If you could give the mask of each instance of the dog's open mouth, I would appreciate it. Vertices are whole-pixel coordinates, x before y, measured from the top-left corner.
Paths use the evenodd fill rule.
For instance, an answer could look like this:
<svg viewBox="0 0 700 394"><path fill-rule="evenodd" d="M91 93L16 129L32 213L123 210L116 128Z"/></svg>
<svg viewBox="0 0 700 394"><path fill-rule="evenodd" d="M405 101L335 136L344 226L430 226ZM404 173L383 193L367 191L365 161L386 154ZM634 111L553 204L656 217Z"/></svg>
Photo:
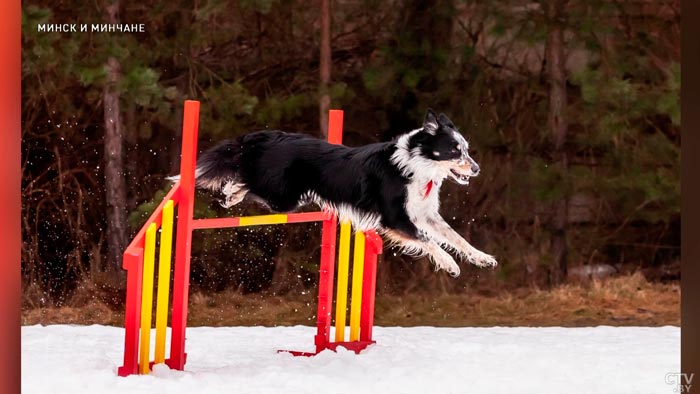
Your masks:
<svg viewBox="0 0 700 394"><path fill-rule="evenodd" d="M470 177L466 175L463 175L459 173L453 169L451 169L452 179L456 181L458 183L462 185L466 185L469 183L469 179Z"/></svg>

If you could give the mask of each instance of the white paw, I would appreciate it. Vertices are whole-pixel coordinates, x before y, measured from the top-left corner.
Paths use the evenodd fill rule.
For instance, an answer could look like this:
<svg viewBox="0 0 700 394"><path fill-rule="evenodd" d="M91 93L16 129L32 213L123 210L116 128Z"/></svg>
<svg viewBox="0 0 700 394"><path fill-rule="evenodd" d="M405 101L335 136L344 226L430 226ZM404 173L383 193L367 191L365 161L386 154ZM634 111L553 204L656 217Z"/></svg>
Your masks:
<svg viewBox="0 0 700 394"><path fill-rule="evenodd" d="M433 263L434 261L436 271L440 270L444 270L453 277L458 277L461 272L459 267L454 261L451 257L443 256L437 258L433 258Z"/></svg>
<svg viewBox="0 0 700 394"><path fill-rule="evenodd" d="M484 268L495 268L498 264L494 256L483 253L479 252L481 253L469 255L468 258L469 262L479 267Z"/></svg>

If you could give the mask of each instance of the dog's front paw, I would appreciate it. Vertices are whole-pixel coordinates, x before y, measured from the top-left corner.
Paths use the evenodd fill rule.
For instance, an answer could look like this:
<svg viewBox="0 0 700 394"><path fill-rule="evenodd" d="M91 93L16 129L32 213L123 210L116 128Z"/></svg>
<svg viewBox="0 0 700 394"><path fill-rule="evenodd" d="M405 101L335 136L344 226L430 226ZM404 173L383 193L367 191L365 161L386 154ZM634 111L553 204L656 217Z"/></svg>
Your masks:
<svg viewBox="0 0 700 394"><path fill-rule="evenodd" d="M458 277L461 272L459 266L450 258L434 258L433 261L435 265L435 270L437 271L441 270L445 270L448 274L454 278Z"/></svg>
<svg viewBox="0 0 700 394"><path fill-rule="evenodd" d="M479 267L484 268L495 268L498 264L498 263L494 256L484 253L480 253L475 255L470 255L468 258L469 262Z"/></svg>

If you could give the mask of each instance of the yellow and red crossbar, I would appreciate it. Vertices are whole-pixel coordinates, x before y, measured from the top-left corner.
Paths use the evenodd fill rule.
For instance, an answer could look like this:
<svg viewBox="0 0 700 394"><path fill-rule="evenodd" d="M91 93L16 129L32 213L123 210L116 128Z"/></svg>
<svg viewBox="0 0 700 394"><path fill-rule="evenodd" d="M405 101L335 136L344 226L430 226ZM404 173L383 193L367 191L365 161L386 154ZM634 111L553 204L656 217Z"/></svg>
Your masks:
<svg viewBox="0 0 700 394"><path fill-rule="evenodd" d="M325 212L308 212L304 213L276 214L268 215L222 218L197 219L193 221L193 229L233 228L240 227L262 225L287 224L295 223L316 222L331 219L332 214Z"/></svg>
<svg viewBox="0 0 700 394"><path fill-rule="evenodd" d="M124 364L117 369L120 376L148 373L154 363L164 363L173 369L182 370L186 361L185 345L192 234L192 230L315 222L322 222L321 256L317 321L317 333L315 337L316 353L291 352L296 355L312 355L324 350L341 346L359 352L372 342L377 255L382 253L382 240L374 231L355 233L354 255L350 315L350 339L346 341L344 336L350 244L350 224L344 223L341 228L338 298L342 305L336 308L336 341L330 340L330 331L333 296L337 226L337 218L329 212L314 212L204 219L193 219L197 140L200 104L196 101L185 101L180 177L128 246L123 257L123 267L127 272ZM342 143L343 111L330 110L328 142L338 144ZM167 317L168 319L171 261L173 235L175 235L175 256L172 292L170 358L165 358ZM152 322L154 285L156 276L156 251L159 239L156 304L156 333L154 362L150 361L150 335ZM175 208L177 208L177 233L173 234Z"/></svg>

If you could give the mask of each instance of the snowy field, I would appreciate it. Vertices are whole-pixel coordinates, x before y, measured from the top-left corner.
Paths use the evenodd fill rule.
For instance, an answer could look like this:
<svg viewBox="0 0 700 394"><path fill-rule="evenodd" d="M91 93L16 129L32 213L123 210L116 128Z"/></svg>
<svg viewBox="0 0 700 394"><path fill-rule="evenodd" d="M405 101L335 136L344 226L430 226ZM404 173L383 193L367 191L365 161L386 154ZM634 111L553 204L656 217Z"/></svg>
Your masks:
<svg viewBox="0 0 700 394"><path fill-rule="evenodd" d="M183 373L159 365L150 376L117 377L116 370L122 361L123 329L103 326L55 326L22 326L22 393L165 393L169 394L222 393L527 393L672 393L674 387L665 383L665 374L680 370L680 329L676 327L646 328L642 327L548 328L443 328L425 327L403 328L375 328L375 339L379 342L359 355L346 351L328 352L309 358L277 353L276 349L312 350L314 327L277 327L189 328L187 342L188 362Z"/></svg>

